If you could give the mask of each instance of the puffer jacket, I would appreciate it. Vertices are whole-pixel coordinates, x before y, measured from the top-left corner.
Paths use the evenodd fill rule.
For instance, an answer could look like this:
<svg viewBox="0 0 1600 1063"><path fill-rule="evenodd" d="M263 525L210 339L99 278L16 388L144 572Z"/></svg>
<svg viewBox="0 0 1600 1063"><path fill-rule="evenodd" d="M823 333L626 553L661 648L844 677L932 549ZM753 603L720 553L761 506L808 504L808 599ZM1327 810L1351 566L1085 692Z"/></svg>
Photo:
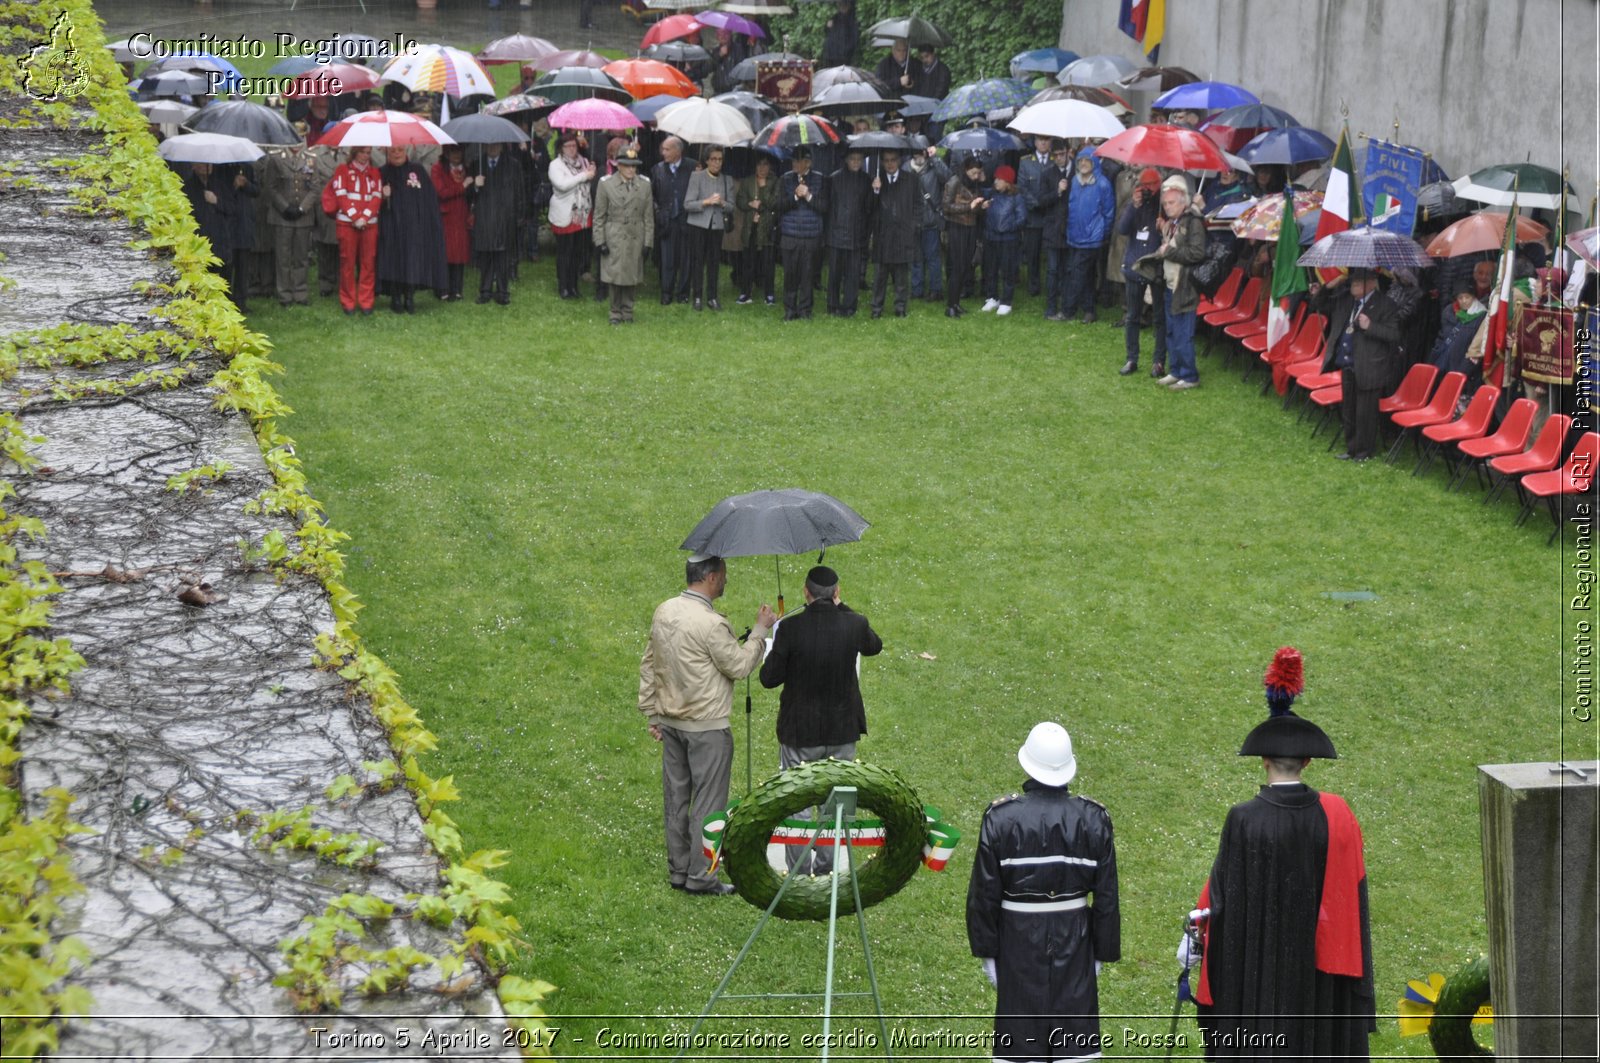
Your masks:
<svg viewBox="0 0 1600 1063"><path fill-rule="evenodd" d="M1080 180L1075 167L1069 179L1069 214L1067 226L1068 245L1077 248L1090 248L1103 246L1111 235L1115 211L1115 194L1110 182L1101 169L1098 157L1094 155L1092 147L1085 146L1078 152L1077 159L1089 158L1093 165L1093 182L1086 184Z"/></svg>

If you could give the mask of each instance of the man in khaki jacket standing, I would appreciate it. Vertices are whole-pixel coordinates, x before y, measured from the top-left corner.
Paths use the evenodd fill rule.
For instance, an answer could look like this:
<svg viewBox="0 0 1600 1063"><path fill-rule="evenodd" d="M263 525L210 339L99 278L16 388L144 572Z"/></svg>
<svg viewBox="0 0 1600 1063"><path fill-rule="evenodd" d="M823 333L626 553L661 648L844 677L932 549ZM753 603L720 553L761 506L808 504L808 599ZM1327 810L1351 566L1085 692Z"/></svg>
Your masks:
<svg viewBox="0 0 1600 1063"><path fill-rule="evenodd" d="M671 887L698 895L724 895L735 890L712 875L698 840L705 817L726 807L733 751L731 716L734 681L753 673L761 663L765 640L777 616L764 602L746 642L740 645L727 618L713 608L712 602L724 593L727 580L725 563L721 557L695 554L686 563L686 590L655 609L649 641L640 665L639 710L646 716L652 737L662 744L664 819Z"/></svg>

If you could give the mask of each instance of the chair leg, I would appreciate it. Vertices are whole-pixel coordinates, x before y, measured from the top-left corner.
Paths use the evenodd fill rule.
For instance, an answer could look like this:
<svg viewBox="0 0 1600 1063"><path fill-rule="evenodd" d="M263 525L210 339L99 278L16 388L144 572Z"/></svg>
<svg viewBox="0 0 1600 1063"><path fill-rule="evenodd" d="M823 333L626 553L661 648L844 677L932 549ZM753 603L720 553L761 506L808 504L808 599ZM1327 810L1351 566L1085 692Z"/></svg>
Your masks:
<svg viewBox="0 0 1600 1063"><path fill-rule="evenodd" d="M1387 463L1393 465L1396 461L1410 430L1411 429L1402 429L1400 434L1387 454L1385 459Z"/></svg>
<svg viewBox="0 0 1600 1063"><path fill-rule="evenodd" d="M1488 468L1486 473L1491 485L1489 492L1483 499L1482 504L1488 505L1500 496L1503 492L1508 478L1502 475L1497 475L1492 468Z"/></svg>
<svg viewBox="0 0 1600 1063"><path fill-rule="evenodd" d="M1438 449L1438 445L1433 440L1427 440L1425 444L1419 439L1419 447L1421 451L1412 474L1414 478L1420 475L1431 465L1434 456Z"/></svg>
<svg viewBox="0 0 1600 1063"><path fill-rule="evenodd" d="M1553 494L1547 499L1553 524L1553 528L1550 536L1547 540L1547 546L1552 545L1561 531L1562 525L1557 501L1564 496L1557 494Z"/></svg>
<svg viewBox="0 0 1600 1063"><path fill-rule="evenodd" d="M1261 385L1259 394L1263 396L1267 394L1273 383L1273 375L1269 372L1265 377Z"/></svg>
<svg viewBox="0 0 1600 1063"><path fill-rule="evenodd" d="M1328 453L1332 451L1336 445L1343 441L1342 428L1342 424L1336 423L1334 429L1330 434L1330 440L1327 449Z"/></svg>

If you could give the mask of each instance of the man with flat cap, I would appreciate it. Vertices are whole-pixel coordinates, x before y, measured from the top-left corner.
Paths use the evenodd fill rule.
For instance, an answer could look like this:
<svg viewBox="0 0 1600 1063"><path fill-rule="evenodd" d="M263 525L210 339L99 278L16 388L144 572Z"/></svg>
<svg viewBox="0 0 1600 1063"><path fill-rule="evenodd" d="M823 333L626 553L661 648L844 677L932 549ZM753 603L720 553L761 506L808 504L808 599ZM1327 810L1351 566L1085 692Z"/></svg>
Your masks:
<svg viewBox="0 0 1600 1063"><path fill-rule="evenodd" d="M772 649L761 669L760 681L766 689L782 686L777 724L781 768L788 769L809 762L827 759L855 760L857 740L868 731L859 683L857 656L875 656L882 651L882 641L863 614L854 612L840 599L839 578L834 569L818 565L808 572L803 589L805 609L782 620L775 632ZM816 851L810 871L825 875L831 868L831 852ZM789 853L791 868L798 859L798 851Z"/></svg>
<svg viewBox="0 0 1600 1063"><path fill-rule="evenodd" d="M1033 728L1017 757L1029 777L1021 794L997 799L984 814L967 897L967 925L970 947L997 991L994 1057L1018 1061L1083 1060L1101 1056L1097 980L1101 964L1120 959L1120 919L1115 848L1111 821L1103 805L1067 790L1077 768L1070 735L1059 724L1044 721Z"/></svg>
<svg viewBox="0 0 1600 1063"><path fill-rule="evenodd" d="M1303 688L1301 655L1291 647L1280 648L1264 679L1271 715L1248 735L1238 755L1260 757L1268 780L1253 799L1233 806L1226 817L1216 860L1195 912L1203 937L1196 996L1206 1059L1267 1058L1367 1060L1369 1033L1376 1028L1373 972L1361 828L1344 799L1308 788L1300 777L1313 758L1337 758L1331 739L1314 723L1293 713L1290 705ZM1186 937L1179 954L1184 963L1195 962Z"/></svg>
<svg viewBox="0 0 1600 1063"><path fill-rule="evenodd" d="M722 557L694 554L686 561L686 590L657 607L641 663L638 708L646 717L651 736L662 745L664 816L670 886L697 895L725 895L735 890L712 875L700 842L704 818L727 807L733 744L730 722L734 681L749 675L761 662L765 638L777 619L773 611L763 602L747 641L741 646L726 617L714 609L712 602L724 593L728 579Z"/></svg>

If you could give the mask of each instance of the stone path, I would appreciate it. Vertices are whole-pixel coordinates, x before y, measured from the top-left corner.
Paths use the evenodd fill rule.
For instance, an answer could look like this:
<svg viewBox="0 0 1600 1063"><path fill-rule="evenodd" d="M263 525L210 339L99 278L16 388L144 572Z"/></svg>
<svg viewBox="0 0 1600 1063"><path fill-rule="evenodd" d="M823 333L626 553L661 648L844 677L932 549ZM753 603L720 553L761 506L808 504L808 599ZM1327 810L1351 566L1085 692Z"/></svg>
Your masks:
<svg viewBox="0 0 1600 1063"><path fill-rule="evenodd" d="M311 668L312 640L334 623L324 590L307 577L281 579L243 561L237 542L293 528L282 519L246 516L242 506L270 481L246 419L217 411L203 382L219 366L213 361L174 391L60 404L22 397L47 374L26 371L0 389L29 432L44 436L35 473L18 477L14 511L40 517L50 536L30 552L63 575L53 634L67 636L88 662L68 698L40 703L22 741L22 786L33 808L43 788L60 785L77 795L74 817L95 832L73 840L73 870L88 889L70 923L56 929L84 941L95 960L76 980L94 996L94 1017L65 1027L59 1054L76 1058L384 1058L415 1053L430 1033L460 1056L508 1057L498 1001L475 964L445 987L428 968L404 991L374 999L347 992L342 1015L300 1015L272 979L286 966L277 945L344 892L371 892L389 899L440 889L440 863L423 835L415 803L405 791L331 804L323 793L335 776L393 756L380 726L341 678ZM150 324L148 302L130 292L134 280L159 279L162 266L125 246L136 234L120 220L71 215L67 188L42 162L93 147L86 133L6 130L3 160L44 187L0 189L0 271L19 283L0 303L0 333L64 322ZM239 815L315 805L315 823L383 842L369 873L255 847ZM447 939L425 924L393 919L372 946L403 944L437 955ZM209 490L175 493L164 486L170 476L221 460L235 468ZM219 598L205 608L183 603L178 593L203 581ZM132 370L114 363L57 376L115 376Z"/></svg>

